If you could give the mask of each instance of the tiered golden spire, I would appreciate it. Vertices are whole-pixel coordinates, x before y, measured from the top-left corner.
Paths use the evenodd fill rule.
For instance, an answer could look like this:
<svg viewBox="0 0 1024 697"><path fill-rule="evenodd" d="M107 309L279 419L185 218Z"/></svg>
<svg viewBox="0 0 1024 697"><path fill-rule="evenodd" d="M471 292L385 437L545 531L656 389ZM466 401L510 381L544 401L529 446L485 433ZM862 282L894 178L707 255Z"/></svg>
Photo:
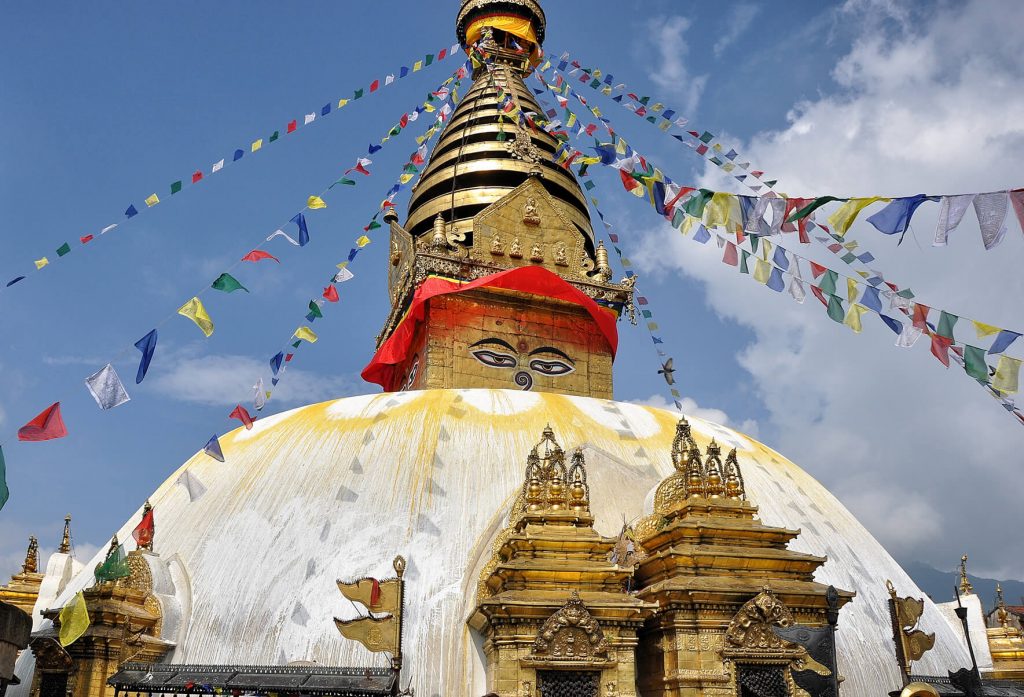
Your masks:
<svg viewBox="0 0 1024 697"><path fill-rule="evenodd" d="M666 478L658 488L655 497L655 513L665 514L677 509L689 500L726 500L742 501L745 497L745 489L735 448L730 452L723 463L721 457L721 448L713 439L703 456L692 435L691 426L683 416L677 425L671 456L676 472Z"/></svg>
<svg viewBox="0 0 1024 697"><path fill-rule="evenodd" d="M997 598L997 617L1000 627L1004 628L1008 627L1009 621L1002 590L1001 584L997 582L996 590Z"/></svg>
<svg viewBox="0 0 1024 697"><path fill-rule="evenodd" d="M64 554L70 553L71 549L71 532L70 527L71 519L71 515L69 514L65 516L63 533L61 542L58 548L58 552Z"/></svg>
<svg viewBox="0 0 1024 697"><path fill-rule="evenodd" d="M548 425L543 431L541 441L533 447L528 457L522 493L522 503L525 517L544 517L550 514L566 514L589 517L589 489L583 453L578 447L573 453L570 466L566 467L564 451L555 439L553 430Z"/></svg>
<svg viewBox="0 0 1024 697"><path fill-rule="evenodd" d="M23 573L38 573L38 539L34 536L29 536L29 544L26 553L25 561L23 562L22 569Z"/></svg>
<svg viewBox="0 0 1024 697"><path fill-rule="evenodd" d="M959 587L961 596L975 593L973 587L968 578L966 565L967 565L968 556L964 554L961 559L960 570L960 578Z"/></svg>

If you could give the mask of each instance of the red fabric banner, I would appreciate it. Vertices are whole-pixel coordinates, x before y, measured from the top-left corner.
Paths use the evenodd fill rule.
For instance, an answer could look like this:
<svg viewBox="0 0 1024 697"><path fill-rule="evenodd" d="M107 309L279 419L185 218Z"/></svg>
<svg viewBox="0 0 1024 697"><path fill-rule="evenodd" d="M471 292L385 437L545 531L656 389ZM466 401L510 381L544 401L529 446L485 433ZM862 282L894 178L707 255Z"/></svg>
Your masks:
<svg viewBox="0 0 1024 697"><path fill-rule="evenodd" d="M63 422L60 407L60 402L56 402L18 430L17 436L18 440L34 442L50 440L64 437L68 434Z"/></svg>
<svg viewBox="0 0 1024 697"><path fill-rule="evenodd" d="M393 384L397 366L405 360L417 327L422 322L425 315L427 302L433 297L467 291L479 288L497 288L524 292L570 302L580 306L589 313L608 342L613 356L617 349L616 314L612 310L601 307L593 300L555 274L540 267L523 267L490 275L469 283L464 283L435 277L429 278L417 288L406 316L377 352L372 360L360 374L364 380L381 386L388 391Z"/></svg>

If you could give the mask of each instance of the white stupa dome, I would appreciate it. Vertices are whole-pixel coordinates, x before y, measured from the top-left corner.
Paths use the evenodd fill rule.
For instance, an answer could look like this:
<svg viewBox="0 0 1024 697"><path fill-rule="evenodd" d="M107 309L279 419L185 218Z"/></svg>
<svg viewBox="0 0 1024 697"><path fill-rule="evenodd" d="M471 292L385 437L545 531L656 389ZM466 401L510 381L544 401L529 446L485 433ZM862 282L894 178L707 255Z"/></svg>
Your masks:
<svg viewBox="0 0 1024 697"><path fill-rule="evenodd" d="M165 624L163 635L179 645L166 660L174 663L279 665L303 660L328 665L386 665L385 658L339 636L333 617L355 617L355 611L336 589L335 580L392 576L391 561L398 553L408 558L403 686L410 681L418 696L448 695L455 686L467 686L460 694L484 694L483 651L465 622L474 606L478 575L522 481L528 452L549 423L564 448L584 447L597 530L608 537L617 534L623 521L640 517L648 492L672 471L670 452L678 416L668 411L626 403L545 393L476 389L422 391L353 397L300 408L259 420L251 431L240 429L220 438L227 462L223 464L200 452L170 476L150 497L156 513L155 551L168 569L162 592L176 597L182 620ZM803 470L766 446L729 429L690 416L694 437L703 448L714 437L724 448L737 447L748 495L767 524L802 530L792 549L829 557L815 579L858 594L839 614L839 667L846 695L883 695L900 683L886 605L885 579L891 579L901 595L924 595L897 563L838 500ZM938 675L969 664L965 644L929 599L920 627L936 634L935 648L914 668L916 673ZM102 552L64 590L54 607L93 582L92 571ZM179 479L185 471L206 490L194 501ZM134 515L116 534L127 541L140 516ZM18 675L28 676L32 655L24 653ZM25 694L28 681L11 693Z"/></svg>

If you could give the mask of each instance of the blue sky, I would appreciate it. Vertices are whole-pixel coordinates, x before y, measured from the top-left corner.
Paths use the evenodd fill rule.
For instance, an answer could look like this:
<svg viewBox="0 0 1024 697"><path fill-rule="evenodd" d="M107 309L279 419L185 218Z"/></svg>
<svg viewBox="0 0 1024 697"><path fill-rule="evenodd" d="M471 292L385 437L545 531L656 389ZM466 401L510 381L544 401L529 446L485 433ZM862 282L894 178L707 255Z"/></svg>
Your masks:
<svg viewBox="0 0 1024 697"><path fill-rule="evenodd" d="M162 204L1 293L0 420L12 497L0 516L0 576L14 569L30 532L52 549L65 513L72 513L78 546L95 547L171 472L215 434L234 428L227 416L284 343L395 179L423 128L409 128L374 157L373 176L325 196L330 208L308 214L312 244L301 250L273 243L284 264L243 265L231 272L253 292L203 296L217 329L208 341L183 317L163 323L152 372L140 387L132 383L139 353L131 345L301 208L307 196L322 190L457 66L448 59L308 126L172 198L167 187L254 141L430 52L452 45L456 4L396 0L390 3L187 2L164 6L124 2L84 5L7 4L0 29L0 210L0 278L13 277L61 245L122 219L124 208L158 191ZM663 0L574 3L548 0L548 52L568 51L613 73L639 92L660 96L703 126L765 156L761 166L806 193L909 193L1018 186L1022 183L987 169L986 180L924 178L935 165L922 157L895 171L888 160L856 169L860 177L839 177L855 159L808 139L806 156L786 159L807 133L828 133L828 117L808 132L796 115L827 107L870 110L873 93L848 72L873 68L863 54L873 36L930 41L963 10L952 4L887 2L685 3ZM884 486L887 465L866 450L856 462L843 460L847 433L880 428L874 448L909 437L893 424L828 422L835 395L795 380L774 392L765 373L777 347L771 330L748 315L747 282L712 263L657 259L667 235L652 214L599 174L604 211L618 226L677 363L684 394L713 417L751 429L833 487L895 553L944 566L951 553L938 494L922 493L917 518L931 521L911 537L887 524L891 505L874 494ZM374 389L358 379L388 310L381 237L350 268L357 275L317 327L320 343L305 347L266 413ZM628 139L679 181L714 181L692 153L609 102L605 110ZM623 324L615 377L617 399L649 400L663 391L646 332ZM917 378L938 384L935 394L977 412L993 430L986 458L1000 459L1023 443L1012 425L980 391L946 392L942 385L964 382L930 367ZM858 338L828 326L827 342L855 355L871 350L864 363L843 363L854 373L885 362L905 373L928 361L926 348L906 358L880 333ZM134 399L111 413L98 410L81 381L112 359ZM21 444L7 438L25 421L60 399L71 436L46 444ZM778 337L826 322L815 309L768 296L758 318L785 307ZM939 271L865 231L864 240L890 252L915 280L949 272L951 252L937 262ZM988 307L1001 294L992 282L963 312L1012 326L1020 311ZM943 451L950 423L920 418L908 434ZM991 573L1023 573L990 544L978 555ZM1021 71L994 37L991 58L1016 79ZM961 284L986 287L986 260L975 262ZM936 282L950 304L968 303L961 290ZM828 369L808 364L804 380L828 382ZM988 471L978 485L996 489L1004 474ZM956 487L955 478L934 475L939 493ZM831 451L805 447L807 441L831 441ZM793 403L816 410L793 415Z"/></svg>

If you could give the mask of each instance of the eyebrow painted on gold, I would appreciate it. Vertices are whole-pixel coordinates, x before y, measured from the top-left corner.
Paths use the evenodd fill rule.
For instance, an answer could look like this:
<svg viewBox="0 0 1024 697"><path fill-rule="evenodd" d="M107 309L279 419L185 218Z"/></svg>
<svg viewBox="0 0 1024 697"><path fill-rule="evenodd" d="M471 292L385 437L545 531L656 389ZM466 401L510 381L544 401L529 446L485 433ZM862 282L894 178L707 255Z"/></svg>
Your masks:
<svg viewBox="0 0 1024 697"><path fill-rule="evenodd" d="M528 355L533 356L542 353L550 353L565 359L574 365L576 363L567 354L556 348L544 346L546 347L540 347L530 352Z"/></svg>
<svg viewBox="0 0 1024 697"><path fill-rule="evenodd" d="M483 345L496 345L504 347L513 352L517 352L513 346L503 340L496 338L486 338L470 345L469 348L472 348Z"/></svg>

